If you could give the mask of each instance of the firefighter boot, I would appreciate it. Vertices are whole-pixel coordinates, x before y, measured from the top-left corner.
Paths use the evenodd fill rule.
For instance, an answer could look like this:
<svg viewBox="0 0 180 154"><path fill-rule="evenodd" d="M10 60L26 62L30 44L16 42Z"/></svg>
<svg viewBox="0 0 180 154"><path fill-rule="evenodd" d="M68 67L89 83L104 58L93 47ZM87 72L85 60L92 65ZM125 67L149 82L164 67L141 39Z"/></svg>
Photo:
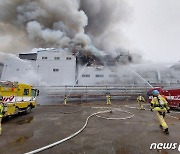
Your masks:
<svg viewBox="0 0 180 154"><path fill-rule="evenodd" d="M169 134L169 132L168 128L167 128L162 131L166 134Z"/></svg>

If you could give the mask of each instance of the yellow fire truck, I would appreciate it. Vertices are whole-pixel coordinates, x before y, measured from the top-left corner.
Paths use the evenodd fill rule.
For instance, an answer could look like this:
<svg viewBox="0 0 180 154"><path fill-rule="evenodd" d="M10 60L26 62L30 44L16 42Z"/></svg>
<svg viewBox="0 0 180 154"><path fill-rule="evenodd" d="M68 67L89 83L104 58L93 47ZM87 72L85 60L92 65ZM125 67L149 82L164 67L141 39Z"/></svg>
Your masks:
<svg viewBox="0 0 180 154"><path fill-rule="evenodd" d="M17 114L18 113L23 112L27 114L31 112L31 109L35 107L36 105L36 99L39 93L40 92L36 89L35 89L30 85L16 82L4 81L0 81L0 96L2 101L4 105L4 117L5 117Z"/></svg>

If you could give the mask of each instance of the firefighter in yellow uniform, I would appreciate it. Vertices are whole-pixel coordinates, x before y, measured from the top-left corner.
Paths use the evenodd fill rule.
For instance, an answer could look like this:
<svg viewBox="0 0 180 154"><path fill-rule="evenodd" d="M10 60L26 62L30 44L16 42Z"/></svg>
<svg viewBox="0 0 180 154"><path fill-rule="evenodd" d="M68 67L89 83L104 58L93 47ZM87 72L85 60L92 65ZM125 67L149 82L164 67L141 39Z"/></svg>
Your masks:
<svg viewBox="0 0 180 154"><path fill-rule="evenodd" d="M67 95L65 95L64 98L64 105L68 104L67 103Z"/></svg>
<svg viewBox="0 0 180 154"><path fill-rule="evenodd" d="M164 133L167 134L169 134L168 126L165 121L164 116L165 118L165 114L166 112L170 113L170 109L168 105L168 102L163 98L164 97L160 95L158 90L155 90L151 93L153 94L153 98L151 102L151 111L155 110L153 111L155 111L157 116L160 123L160 127L162 128Z"/></svg>
<svg viewBox="0 0 180 154"><path fill-rule="evenodd" d="M145 101L144 97L139 94L139 96L137 98L137 102L139 103L140 107L141 110L145 110L144 106L143 105L143 104Z"/></svg>
<svg viewBox="0 0 180 154"><path fill-rule="evenodd" d="M109 93L106 93L106 99L107 105L111 105L111 97Z"/></svg>
<svg viewBox="0 0 180 154"><path fill-rule="evenodd" d="M1 136L2 126L1 128L1 123L4 111L4 106L2 100L4 98L0 97L0 134Z"/></svg>

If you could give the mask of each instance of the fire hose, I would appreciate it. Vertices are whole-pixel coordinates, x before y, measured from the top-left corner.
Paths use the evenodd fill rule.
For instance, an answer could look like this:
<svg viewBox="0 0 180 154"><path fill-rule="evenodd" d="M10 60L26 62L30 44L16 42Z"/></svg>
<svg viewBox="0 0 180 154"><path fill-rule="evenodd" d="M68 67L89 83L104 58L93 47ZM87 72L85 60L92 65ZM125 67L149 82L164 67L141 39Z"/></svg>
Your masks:
<svg viewBox="0 0 180 154"><path fill-rule="evenodd" d="M137 107L133 107L126 105L124 105L128 108L135 109L141 109ZM180 118L178 118L169 114L166 115L175 119L180 120ZM180 112L176 112L170 111L173 113L179 114L178 113ZM149 110L151 109L146 109L145 107L145 110Z"/></svg>
<svg viewBox="0 0 180 154"><path fill-rule="evenodd" d="M99 112L94 113L87 117L86 121L83 127L79 130L73 134L63 139L48 145L32 151L25 153L26 154L33 154L46 150L62 143L76 136L83 131L86 127L90 118L94 116L97 116L97 117L109 120L124 120L129 119L135 116L134 115L134 114L130 112L122 110L118 108L112 108L112 110L99 111ZM98 116L99 113L100 114L111 112L116 110L117 111L124 112L130 114L130 116L123 118L109 118Z"/></svg>

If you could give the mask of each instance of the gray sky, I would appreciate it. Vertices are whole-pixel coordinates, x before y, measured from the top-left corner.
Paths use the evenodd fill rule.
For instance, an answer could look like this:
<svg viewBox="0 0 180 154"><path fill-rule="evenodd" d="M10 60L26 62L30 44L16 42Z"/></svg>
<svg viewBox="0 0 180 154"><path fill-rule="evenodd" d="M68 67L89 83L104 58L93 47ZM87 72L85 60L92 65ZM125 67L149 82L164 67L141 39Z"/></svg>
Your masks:
<svg viewBox="0 0 180 154"><path fill-rule="evenodd" d="M130 24L124 26L124 32L134 46L142 51L143 57L147 60L151 60L155 62L175 62L180 61L180 0L127 0L132 8L131 19Z"/></svg>

